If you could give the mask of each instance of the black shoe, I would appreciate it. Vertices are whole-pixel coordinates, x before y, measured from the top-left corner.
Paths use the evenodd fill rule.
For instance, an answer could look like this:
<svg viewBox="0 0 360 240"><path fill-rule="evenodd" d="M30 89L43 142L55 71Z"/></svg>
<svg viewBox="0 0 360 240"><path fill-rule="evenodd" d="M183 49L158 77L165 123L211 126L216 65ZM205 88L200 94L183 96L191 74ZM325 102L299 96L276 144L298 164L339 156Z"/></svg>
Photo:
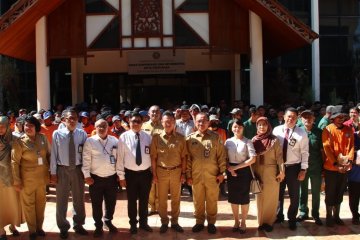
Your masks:
<svg viewBox="0 0 360 240"><path fill-rule="evenodd" d="M300 216L296 218L297 223L298 222L301 222L309 219L308 215L300 215Z"/></svg>
<svg viewBox="0 0 360 240"><path fill-rule="evenodd" d="M7 240L7 238L6 234L2 234L4 235L0 235L0 240Z"/></svg>
<svg viewBox="0 0 360 240"><path fill-rule="evenodd" d="M147 224L145 225L140 225L140 228L148 232L153 232L153 229Z"/></svg>
<svg viewBox="0 0 360 240"><path fill-rule="evenodd" d="M296 221L290 221L288 222L289 226L289 229L293 231L295 231L297 228Z"/></svg>
<svg viewBox="0 0 360 240"><path fill-rule="evenodd" d="M15 237L17 236L21 236L20 235L19 231L15 228L16 229L12 229L11 227L9 227L9 231L13 234L11 235Z"/></svg>
<svg viewBox="0 0 360 240"><path fill-rule="evenodd" d="M93 236L94 238L98 238L102 236L103 234L103 228L101 227L96 227L95 232L94 230Z"/></svg>
<svg viewBox="0 0 360 240"><path fill-rule="evenodd" d="M316 225L321 226L323 225L322 220L318 217L313 217L314 220Z"/></svg>
<svg viewBox="0 0 360 240"><path fill-rule="evenodd" d="M355 225L360 225L360 221L359 218L353 218L352 220L352 224Z"/></svg>
<svg viewBox="0 0 360 240"><path fill-rule="evenodd" d="M204 229L204 225L202 224L195 224L192 229L192 232L196 233L202 231Z"/></svg>
<svg viewBox="0 0 360 240"><path fill-rule="evenodd" d="M160 228L160 233L166 233L168 229L168 225L166 224L162 224Z"/></svg>
<svg viewBox="0 0 360 240"><path fill-rule="evenodd" d="M36 231L37 236L45 237L46 235L46 234L43 229L40 229Z"/></svg>
<svg viewBox="0 0 360 240"><path fill-rule="evenodd" d="M334 220L336 224L342 226L346 224L338 217L337 217L335 218L334 219Z"/></svg>
<svg viewBox="0 0 360 240"><path fill-rule="evenodd" d="M150 211L148 214L148 216L150 216L158 214L158 211Z"/></svg>
<svg viewBox="0 0 360 240"><path fill-rule="evenodd" d="M88 235L87 229L86 231L83 227L84 226L79 225L73 228L75 232L76 233L80 235L84 235L82 236Z"/></svg>
<svg viewBox="0 0 360 240"><path fill-rule="evenodd" d="M137 228L138 227L134 226L129 228L131 229L129 230L130 234L137 234Z"/></svg>
<svg viewBox="0 0 360 240"><path fill-rule="evenodd" d="M111 221L105 221L105 226L108 230L110 233L117 233L118 231L118 229L113 225Z"/></svg>
<svg viewBox="0 0 360 240"><path fill-rule="evenodd" d="M263 224L263 229L267 232L272 232L273 230L273 226L272 226L268 224Z"/></svg>
<svg viewBox="0 0 360 240"><path fill-rule="evenodd" d="M275 222L276 223L280 223L284 222L284 217L280 217L278 216Z"/></svg>
<svg viewBox="0 0 360 240"><path fill-rule="evenodd" d="M29 239L31 240L35 240L37 236L37 234L36 233L32 233L29 235Z"/></svg>
<svg viewBox="0 0 360 240"><path fill-rule="evenodd" d="M216 234L217 230L214 224L208 224L207 229L209 234Z"/></svg>
<svg viewBox="0 0 360 240"><path fill-rule="evenodd" d="M63 239L67 239L68 237L68 231L66 230L62 231L60 231L60 238Z"/></svg>
<svg viewBox="0 0 360 240"><path fill-rule="evenodd" d="M259 227L258 225L258 231L260 231L265 230L264 225L260 225Z"/></svg>
<svg viewBox="0 0 360 240"><path fill-rule="evenodd" d="M183 228L178 224L172 224L171 227L173 229L177 232L182 233L184 232Z"/></svg>

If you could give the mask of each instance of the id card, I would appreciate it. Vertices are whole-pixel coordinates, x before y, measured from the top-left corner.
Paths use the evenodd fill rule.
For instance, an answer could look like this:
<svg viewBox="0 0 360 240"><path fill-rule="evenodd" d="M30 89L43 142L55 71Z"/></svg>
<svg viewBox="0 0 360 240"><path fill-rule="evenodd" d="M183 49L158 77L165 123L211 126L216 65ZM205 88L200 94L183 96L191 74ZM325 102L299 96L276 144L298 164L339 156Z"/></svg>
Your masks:
<svg viewBox="0 0 360 240"><path fill-rule="evenodd" d="M43 165L43 158L42 157L38 157L38 165Z"/></svg>
<svg viewBox="0 0 360 240"><path fill-rule="evenodd" d="M355 163L356 165L360 165L360 150L357 150L356 155L356 159Z"/></svg>
<svg viewBox="0 0 360 240"><path fill-rule="evenodd" d="M145 146L145 154L150 154L150 150L149 146Z"/></svg>
<svg viewBox="0 0 360 240"><path fill-rule="evenodd" d="M296 143L296 139L292 138L289 140L289 145L292 147L294 147Z"/></svg>
<svg viewBox="0 0 360 240"><path fill-rule="evenodd" d="M78 153L80 153L80 155L83 151L83 145L82 144L78 146Z"/></svg>
<svg viewBox="0 0 360 240"><path fill-rule="evenodd" d="M210 156L210 150L209 149L205 149L204 152L204 157L207 158Z"/></svg>
<svg viewBox="0 0 360 240"><path fill-rule="evenodd" d="M110 155L110 162L111 164L115 164L116 162L115 156L114 155Z"/></svg>

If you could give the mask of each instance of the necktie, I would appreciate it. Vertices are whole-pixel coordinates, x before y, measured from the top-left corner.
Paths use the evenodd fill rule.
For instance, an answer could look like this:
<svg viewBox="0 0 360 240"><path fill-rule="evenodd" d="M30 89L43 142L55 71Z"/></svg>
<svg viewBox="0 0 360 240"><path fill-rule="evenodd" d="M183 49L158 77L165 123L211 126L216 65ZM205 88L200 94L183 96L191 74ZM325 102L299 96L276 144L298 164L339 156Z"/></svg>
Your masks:
<svg viewBox="0 0 360 240"><path fill-rule="evenodd" d="M287 158L287 151L288 145L289 133L290 129L288 128L287 127L285 134L283 145L283 157L284 163L286 162Z"/></svg>
<svg viewBox="0 0 360 240"><path fill-rule="evenodd" d="M69 168L71 169L75 169L76 167L76 154L75 149L74 136L72 131L68 134L70 135L69 142Z"/></svg>
<svg viewBox="0 0 360 240"><path fill-rule="evenodd" d="M138 166L141 165L142 161L141 150L140 141L140 137L139 133L136 133L137 139L136 154L136 163Z"/></svg>

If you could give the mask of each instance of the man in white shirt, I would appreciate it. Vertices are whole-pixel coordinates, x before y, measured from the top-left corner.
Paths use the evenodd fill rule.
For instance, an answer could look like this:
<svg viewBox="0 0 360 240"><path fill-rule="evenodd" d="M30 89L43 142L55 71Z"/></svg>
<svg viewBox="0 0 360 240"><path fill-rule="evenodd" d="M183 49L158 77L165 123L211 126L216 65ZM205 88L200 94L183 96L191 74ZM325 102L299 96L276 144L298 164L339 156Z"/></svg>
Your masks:
<svg viewBox="0 0 360 240"><path fill-rule="evenodd" d="M191 116L190 114L188 105L182 105L180 109L180 119L176 120L176 131L186 137L189 135L193 132L194 132L194 123L192 119L191 121Z"/></svg>
<svg viewBox="0 0 360 240"><path fill-rule="evenodd" d="M151 136L141 129L142 125L142 116L138 113L133 113L130 119L130 130L122 134L119 139L118 149L117 170L120 180L120 184L122 187L126 187L127 191L128 205L128 212L130 227L130 234L137 234L137 212L139 211L139 222L140 228L151 233L152 229L148 224L148 208L149 194L152 182L151 163L150 152ZM139 201L139 209L137 207L137 201Z"/></svg>
<svg viewBox="0 0 360 240"><path fill-rule="evenodd" d="M100 237L103 233L103 222L102 220L103 214L102 205L105 200L105 211L104 222L110 233L115 233L119 230L111 223L115 209L116 202L117 184L118 179L116 169L116 162L118 141L116 137L108 135L108 123L103 118L95 122L96 135L93 136L87 139L84 145L83 154L83 164L82 169L85 179L85 183L89 185L89 191L91 199L93 214L93 218L95 222L95 226L94 237Z"/></svg>
<svg viewBox="0 0 360 240"><path fill-rule="evenodd" d="M284 222L283 206L284 200L284 192L287 185L290 199L290 205L287 213L288 217L289 228L292 230L296 230L296 219L299 203L300 181L304 180L308 166L309 148L309 142L306 131L301 128L296 126L296 124L298 117L298 112L294 107L286 109L284 117L285 123L274 128L273 133L280 141L283 151L283 158L285 166L285 180L280 184L279 203L276 223Z"/></svg>

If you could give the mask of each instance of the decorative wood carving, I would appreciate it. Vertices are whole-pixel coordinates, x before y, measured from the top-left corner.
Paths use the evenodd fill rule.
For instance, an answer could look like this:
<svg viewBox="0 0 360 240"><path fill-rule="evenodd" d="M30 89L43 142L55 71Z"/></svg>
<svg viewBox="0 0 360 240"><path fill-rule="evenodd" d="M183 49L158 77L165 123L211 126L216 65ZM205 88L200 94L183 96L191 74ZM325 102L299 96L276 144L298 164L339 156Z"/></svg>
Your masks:
<svg viewBox="0 0 360 240"><path fill-rule="evenodd" d="M162 35L162 7L161 0L132 0L132 16L133 16L132 20L133 32L134 36L158 36Z"/></svg>

